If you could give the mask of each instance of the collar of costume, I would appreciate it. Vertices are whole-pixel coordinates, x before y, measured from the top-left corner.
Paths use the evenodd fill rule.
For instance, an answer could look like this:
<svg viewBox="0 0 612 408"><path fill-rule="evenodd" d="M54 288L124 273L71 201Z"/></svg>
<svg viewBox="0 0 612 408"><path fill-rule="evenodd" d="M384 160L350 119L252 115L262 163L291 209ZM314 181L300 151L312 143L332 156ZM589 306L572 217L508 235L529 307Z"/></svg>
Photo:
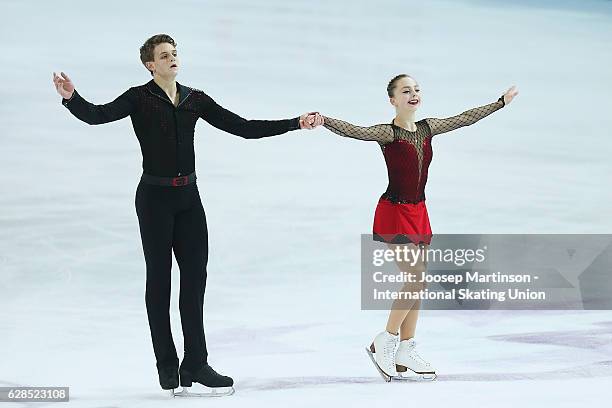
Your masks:
<svg viewBox="0 0 612 408"><path fill-rule="evenodd" d="M146 84L146 85L149 90L156 95L172 104L172 102L164 90L152 79ZM188 97L192 90L188 87L183 85L176 81L176 86L179 93L179 101L177 106L179 105Z"/></svg>

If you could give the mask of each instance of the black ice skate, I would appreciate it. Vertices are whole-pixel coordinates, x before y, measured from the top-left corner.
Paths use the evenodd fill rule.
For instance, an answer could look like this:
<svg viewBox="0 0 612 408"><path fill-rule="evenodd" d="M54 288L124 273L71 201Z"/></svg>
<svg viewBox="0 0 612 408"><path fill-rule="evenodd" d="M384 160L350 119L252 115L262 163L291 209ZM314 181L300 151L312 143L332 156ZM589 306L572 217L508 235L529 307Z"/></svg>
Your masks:
<svg viewBox="0 0 612 408"><path fill-rule="evenodd" d="M179 380L178 367L163 367L158 369L159 381L162 389L167 390L172 390L179 387Z"/></svg>
<svg viewBox="0 0 612 408"><path fill-rule="evenodd" d="M218 373L209 365L204 365L195 372L185 368L181 367L179 371L180 379L181 391L177 393L173 392L174 396L202 397L225 396L232 395L235 391L233 387L233 380L231 377L222 375ZM202 385L192 387L194 382Z"/></svg>

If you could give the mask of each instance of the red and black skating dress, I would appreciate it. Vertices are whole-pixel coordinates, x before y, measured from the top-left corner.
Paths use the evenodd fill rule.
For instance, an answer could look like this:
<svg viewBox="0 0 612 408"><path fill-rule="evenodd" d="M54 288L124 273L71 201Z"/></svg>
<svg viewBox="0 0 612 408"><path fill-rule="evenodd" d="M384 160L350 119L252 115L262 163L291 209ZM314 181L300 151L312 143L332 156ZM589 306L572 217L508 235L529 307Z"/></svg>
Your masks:
<svg viewBox="0 0 612 408"><path fill-rule="evenodd" d="M495 102L468 110L458 115L444 119L432 118L423 119L416 122L416 131L409 131L392 123L388 124L380 124L368 127L357 126L341 120L324 116L324 127L341 136L370 141L377 141L381 147L387 168L389 183L387 189L380 198L375 213L373 228L374 240L391 243L401 243L430 244L432 235L425 199L425 186L427 181L428 169L432 159L432 136L470 125L502 108L505 104L502 96Z"/></svg>

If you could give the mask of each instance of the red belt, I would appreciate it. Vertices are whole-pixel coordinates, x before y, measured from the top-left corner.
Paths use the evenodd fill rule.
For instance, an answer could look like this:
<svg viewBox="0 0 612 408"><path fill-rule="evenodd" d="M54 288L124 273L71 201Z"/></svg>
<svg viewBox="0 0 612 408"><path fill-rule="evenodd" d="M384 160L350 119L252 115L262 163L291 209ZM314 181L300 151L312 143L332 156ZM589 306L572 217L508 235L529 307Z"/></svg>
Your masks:
<svg viewBox="0 0 612 408"><path fill-rule="evenodd" d="M196 173L192 172L191 174L183 176L169 177L155 176L143 173L141 180L149 184L177 187L187 185L195 182L196 178Z"/></svg>

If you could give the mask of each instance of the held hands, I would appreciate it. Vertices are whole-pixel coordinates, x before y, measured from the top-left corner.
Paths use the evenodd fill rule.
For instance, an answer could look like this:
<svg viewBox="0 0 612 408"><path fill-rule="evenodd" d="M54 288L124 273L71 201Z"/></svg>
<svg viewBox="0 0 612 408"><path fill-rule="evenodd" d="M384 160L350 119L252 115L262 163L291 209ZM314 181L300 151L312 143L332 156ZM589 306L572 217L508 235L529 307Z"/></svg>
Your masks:
<svg viewBox="0 0 612 408"><path fill-rule="evenodd" d="M310 112L304 114L300 116L299 124L301 129L312 129L323 124L323 116L318 112Z"/></svg>
<svg viewBox="0 0 612 408"><path fill-rule="evenodd" d="M74 85L68 76L63 72L61 72L61 76L59 76L53 71L53 81L55 85L57 92L65 99L70 99L75 89Z"/></svg>
<svg viewBox="0 0 612 408"><path fill-rule="evenodd" d="M513 86L506 91L503 96L505 105L508 105L518 93L518 90L516 90L516 86L513 85Z"/></svg>

